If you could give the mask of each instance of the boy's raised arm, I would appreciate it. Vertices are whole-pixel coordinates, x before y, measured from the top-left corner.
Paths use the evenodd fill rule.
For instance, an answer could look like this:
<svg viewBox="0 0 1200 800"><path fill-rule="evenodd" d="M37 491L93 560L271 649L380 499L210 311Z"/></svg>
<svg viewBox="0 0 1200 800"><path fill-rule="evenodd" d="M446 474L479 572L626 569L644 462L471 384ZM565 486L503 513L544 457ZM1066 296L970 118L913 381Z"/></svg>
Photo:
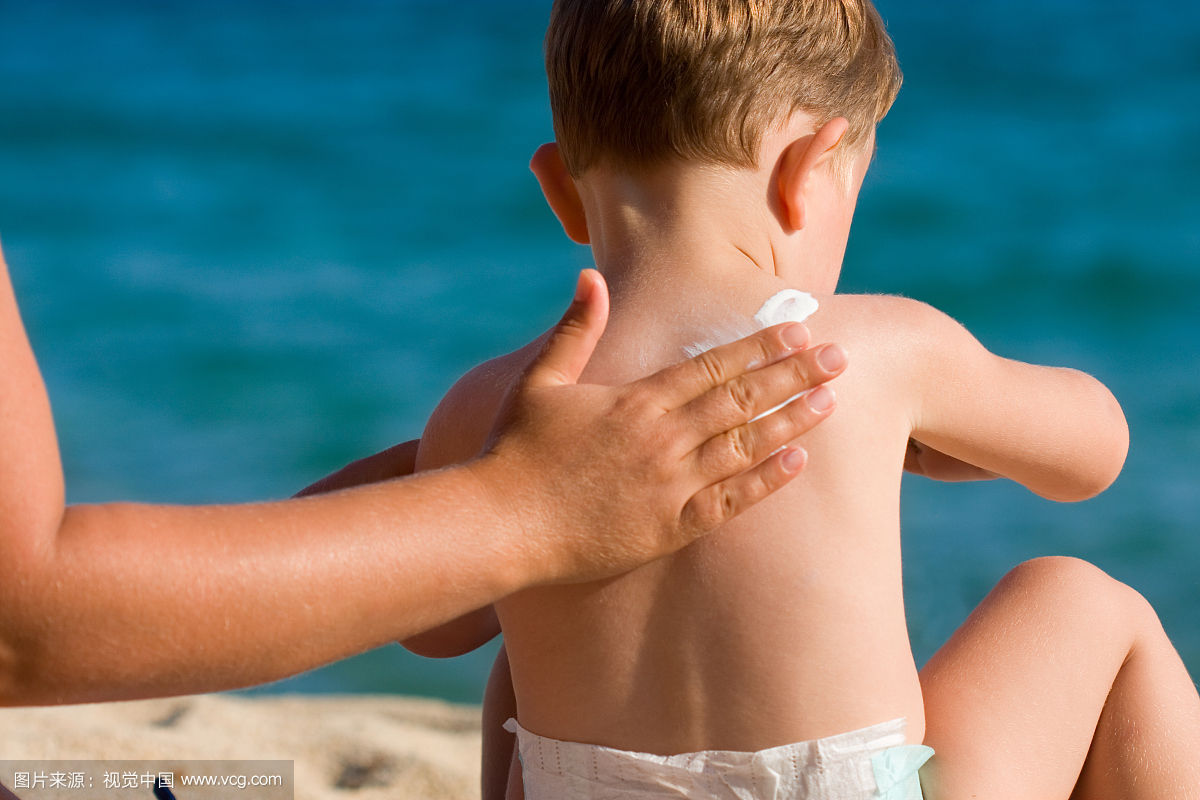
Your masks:
<svg viewBox="0 0 1200 800"><path fill-rule="evenodd" d="M983 477L990 473L1017 481L1039 495L1058 501L1075 501L1090 498L1107 488L1119 474L1128 448L1128 428L1120 406L1109 390L1092 376L1073 369L1031 365L993 355L961 325L938 310L913 300L893 299L904 307L895 309L903 320L911 348L906 358L911 364L912 387L917 393L911 431L917 448L933 449L928 461L938 464L940 454L979 468ZM940 459L943 469L950 462Z"/></svg>

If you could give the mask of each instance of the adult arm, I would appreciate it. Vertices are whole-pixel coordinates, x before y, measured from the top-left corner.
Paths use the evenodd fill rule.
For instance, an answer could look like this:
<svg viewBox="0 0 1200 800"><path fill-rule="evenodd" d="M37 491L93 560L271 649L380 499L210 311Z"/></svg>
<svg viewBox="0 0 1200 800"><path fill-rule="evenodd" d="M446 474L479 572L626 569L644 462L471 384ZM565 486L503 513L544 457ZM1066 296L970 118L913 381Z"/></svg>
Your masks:
<svg viewBox="0 0 1200 800"><path fill-rule="evenodd" d="M119 503L65 507L62 473L47 396L20 320L6 269L0 257L0 661L0 705L82 702L227 689L275 679L429 628L526 586L613 575L682 546L787 482L802 466L803 452L783 446L822 418L797 405L747 425L756 412L814 382L807 374L802 326L774 328L626 387L574 385L607 319L607 295L597 274L582 276L579 295L526 375L499 422L500 431L486 455L461 467L295 500L232 506L182 507Z"/></svg>
<svg viewBox="0 0 1200 800"><path fill-rule="evenodd" d="M500 633L500 626L492 605L490 604L427 631L423 631L400 642L415 653L429 657L453 657L470 651L490 640ZM422 440L411 440L355 461L301 490L296 496L303 497L409 475L416 471L418 464L417 453Z"/></svg>

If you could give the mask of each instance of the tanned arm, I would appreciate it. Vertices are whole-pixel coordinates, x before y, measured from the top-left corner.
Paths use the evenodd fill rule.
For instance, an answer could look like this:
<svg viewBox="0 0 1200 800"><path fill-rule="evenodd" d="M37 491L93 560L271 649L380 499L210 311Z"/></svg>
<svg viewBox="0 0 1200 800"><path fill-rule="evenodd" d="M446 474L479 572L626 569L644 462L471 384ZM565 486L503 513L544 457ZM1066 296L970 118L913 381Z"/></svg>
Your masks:
<svg viewBox="0 0 1200 800"><path fill-rule="evenodd" d="M484 456L461 467L295 500L233 506L183 507L116 503L65 507L62 474L47 396L18 314L6 267L0 258L0 639L0 705L81 702L218 690L278 679L393 639L411 636L527 586L611 576L673 551L785 484L802 467L802 452L784 445L824 417L796 405L751 424L755 412L831 376L814 370L802 325L772 329L622 388L575 385L607 318L607 294L598 273L584 273L574 302L501 414L500 431Z"/></svg>

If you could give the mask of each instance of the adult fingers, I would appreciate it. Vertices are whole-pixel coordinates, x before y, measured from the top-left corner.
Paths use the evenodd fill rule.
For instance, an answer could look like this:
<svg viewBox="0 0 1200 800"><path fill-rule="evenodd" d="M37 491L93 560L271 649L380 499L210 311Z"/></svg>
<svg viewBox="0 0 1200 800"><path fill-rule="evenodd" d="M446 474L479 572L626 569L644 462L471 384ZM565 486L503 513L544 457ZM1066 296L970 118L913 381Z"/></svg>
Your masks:
<svg viewBox="0 0 1200 800"><path fill-rule="evenodd" d="M681 524L684 531L692 537L710 530L728 521L786 484L802 470L807 462L807 455L803 449L793 447L782 450L756 466L733 477L717 483L695 494L685 505L681 513Z"/></svg>
<svg viewBox="0 0 1200 800"><path fill-rule="evenodd" d="M832 413L836 405L836 397L829 387L820 387L762 417L724 432L706 441L693 452L701 475L715 481L738 474L753 467L812 428Z"/></svg>
<svg viewBox="0 0 1200 800"><path fill-rule="evenodd" d="M765 329L735 342L712 349L686 361L666 368L636 383L651 403L666 411L672 410L684 405L707 392L745 373L773 363L793 352L808 345L811 337L806 326L796 323L789 323Z"/></svg>
<svg viewBox="0 0 1200 800"><path fill-rule="evenodd" d="M827 344L816 348L796 352L778 362L738 376L714 388L672 413L681 423L680 445L691 448L706 440L782 407L806 392L835 377L845 369L847 361L845 352L836 344ZM822 412L832 403L826 389L808 396L809 403Z"/></svg>
<svg viewBox="0 0 1200 800"><path fill-rule="evenodd" d="M574 299L564 315L548 336L542 350L526 370L522 380L524 386L541 387L576 383L606 326L609 306L607 287L601 274L593 269L585 269L580 274Z"/></svg>

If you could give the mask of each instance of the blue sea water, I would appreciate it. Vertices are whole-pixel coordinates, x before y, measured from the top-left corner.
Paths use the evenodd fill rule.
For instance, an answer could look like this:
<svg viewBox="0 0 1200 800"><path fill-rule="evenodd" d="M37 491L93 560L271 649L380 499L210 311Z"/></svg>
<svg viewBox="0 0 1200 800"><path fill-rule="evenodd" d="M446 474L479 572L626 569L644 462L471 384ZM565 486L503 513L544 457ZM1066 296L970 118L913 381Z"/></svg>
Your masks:
<svg viewBox="0 0 1200 800"><path fill-rule="evenodd" d="M356 457L417 435L436 401L465 368L531 339L558 316L589 253L564 239L525 167L534 147L552 137L540 52L548 2L177 2L0 1L0 234L55 409L70 501L130 500L203 503L282 497ZM1052 505L1013 485L939 485L908 478L903 506L908 610L916 656L922 663L1010 566L1033 556L1062 552L1089 558L1152 600L1194 675L1200 673L1200 249L1200 7L1190 2L880 0L906 71L906 87L879 132L880 153L864 188L846 259L844 290L903 293L953 314L1002 355L1086 369L1110 384L1128 413L1133 445L1124 474L1104 496L1080 505ZM391 691L477 701L492 650L453 661L423 661L392 646L271 687L296 691Z"/></svg>

